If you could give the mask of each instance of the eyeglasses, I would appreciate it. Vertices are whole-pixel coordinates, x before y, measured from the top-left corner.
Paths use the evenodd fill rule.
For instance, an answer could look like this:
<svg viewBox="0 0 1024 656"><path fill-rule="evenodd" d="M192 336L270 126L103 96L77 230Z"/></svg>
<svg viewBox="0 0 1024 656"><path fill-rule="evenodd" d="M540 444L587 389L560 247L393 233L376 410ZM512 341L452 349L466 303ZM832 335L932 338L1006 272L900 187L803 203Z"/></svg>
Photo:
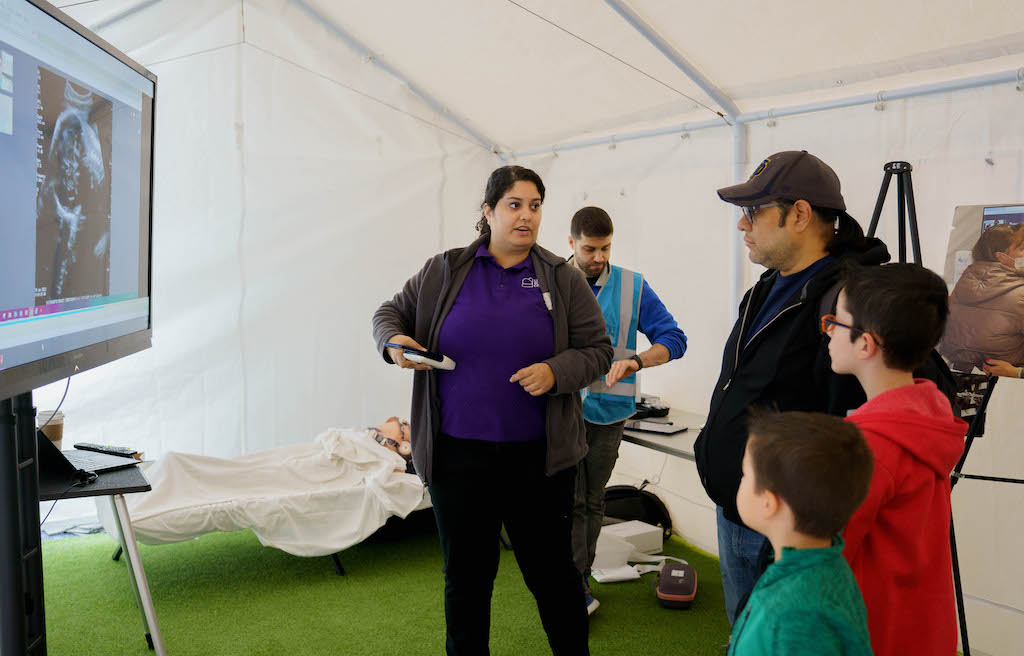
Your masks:
<svg viewBox="0 0 1024 656"><path fill-rule="evenodd" d="M829 314L821 317L821 323L820 328L822 333L829 335L835 327L841 327L846 328L853 333L862 334L867 331L839 322L835 314Z"/></svg>
<svg viewBox="0 0 1024 656"><path fill-rule="evenodd" d="M747 206L741 207L742 213L750 225L753 226L754 222L754 218L758 211L762 209L784 205L783 203L778 201L761 205Z"/></svg>

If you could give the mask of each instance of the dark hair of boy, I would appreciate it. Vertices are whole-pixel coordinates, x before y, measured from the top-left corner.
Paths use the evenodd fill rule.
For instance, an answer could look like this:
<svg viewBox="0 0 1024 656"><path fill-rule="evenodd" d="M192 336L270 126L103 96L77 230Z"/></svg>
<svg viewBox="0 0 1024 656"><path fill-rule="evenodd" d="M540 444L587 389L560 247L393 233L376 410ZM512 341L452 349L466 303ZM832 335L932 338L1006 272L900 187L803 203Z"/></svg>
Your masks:
<svg viewBox="0 0 1024 656"><path fill-rule="evenodd" d="M915 264L890 264L876 267L847 266L843 271L842 282L847 311L852 315L854 328L871 334L879 341L885 365L889 368L904 371L912 371L924 364L932 350L942 338L949 312L947 287L943 279L934 272ZM856 331L850 331L851 342L861 335Z"/></svg>
<svg viewBox="0 0 1024 656"><path fill-rule="evenodd" d="M795 531L818 538L829 538L840 532L867 495L873 471L874 458L861 432L855 425L833 416L820 413L766 411L751 409L747 447L752 463L758 491L769 490L782 499L790 508L795 518Z"/></svg>
<svg viewBox="0 0 1024 656"><path fill-rule="evenodd" d="M613 235L613 223L606 211L597 207L589 206L580 209L574 215L571 221L570 234L573 239L579 239L584 236L591 238L601 239Z"/></svg>

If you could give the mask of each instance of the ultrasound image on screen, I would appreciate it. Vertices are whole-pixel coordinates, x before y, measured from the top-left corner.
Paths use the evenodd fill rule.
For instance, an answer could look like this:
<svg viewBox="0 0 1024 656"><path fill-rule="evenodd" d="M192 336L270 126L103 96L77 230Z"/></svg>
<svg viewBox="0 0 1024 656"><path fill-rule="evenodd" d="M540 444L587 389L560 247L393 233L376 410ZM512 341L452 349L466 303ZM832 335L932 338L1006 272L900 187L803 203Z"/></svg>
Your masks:
<svg viewBox="0 0 1024 656"><path fill-rule="evenodd" d="M112 104L110 100L41 67L39 71L39 107L36 224L36 305L43 305L50 301L109 295L112 134Z"/></svg>

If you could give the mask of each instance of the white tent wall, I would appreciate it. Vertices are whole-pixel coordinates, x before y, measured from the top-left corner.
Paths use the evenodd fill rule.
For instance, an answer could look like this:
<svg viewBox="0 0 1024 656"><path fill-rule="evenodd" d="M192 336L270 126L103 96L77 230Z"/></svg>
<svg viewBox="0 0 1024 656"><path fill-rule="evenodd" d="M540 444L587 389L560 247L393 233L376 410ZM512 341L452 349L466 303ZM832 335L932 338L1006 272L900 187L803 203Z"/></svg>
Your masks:
<svg viewBox="0 0 1024 656"><path fill-rule="evenodd" d="M154 348L75 377L64 405L69 442L128 443L154 457L171 450L227 457L309 439L328 426L360 426L407 413L411 378L380 360L369 337L370 316L443 242L444 207L451 197L473 197L483 189L474 179L472 196L447 179L464 173L465 162L481 162L487 171L500 160L466 138L401 85L322 34L323 43L310 43L303 15L292 8L285 16L261 9L282 7L288 3L249 3L244 30L240 2L155 3L144 12L130 12L132 4L113 0L66 8L85 25L107 25L101 33L158 74L153 245ZM184 40L147 38L155 23L193 25L193 9L204 22ZM38 407L55 407L64 389L63 381L36 391ZM367 87L390 98L386 105L362 91Z"/></svg>
<svg viewBox="0 0 1024 656"><path fill-rule="evenodd" d="M408 413L411 376L384 363L369 337L370 317L440 246L447 174L443 150L454 147L453 163L475 150L496 162L493 155L404 117L324 80L291 67L258 50L247 51L245 121L248 131L246 165L246 226L243 244L245 295L241 337L245 349L247 400L247 451L308 439L327 426L357 426Z"/></svg>

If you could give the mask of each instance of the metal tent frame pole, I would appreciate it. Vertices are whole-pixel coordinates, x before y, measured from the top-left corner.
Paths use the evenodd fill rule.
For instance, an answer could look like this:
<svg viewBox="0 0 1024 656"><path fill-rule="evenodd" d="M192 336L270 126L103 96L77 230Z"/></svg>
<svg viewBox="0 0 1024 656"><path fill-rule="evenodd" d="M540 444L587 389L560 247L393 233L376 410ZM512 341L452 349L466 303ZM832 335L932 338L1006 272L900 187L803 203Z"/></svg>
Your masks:
<svg viewBox="0 0 1024 656"><path fill-rule="evenodd" d="M845 98L741 114L734 118L738 124L747 124L768 119L812 113L894 100L899 100L1002 84L1016 83L1024 87L1024 67L995 73L961 78L940 83L907 87L895 90L883 90L873 94L864 94ZM511 153L511 158L551 152L553 147L559 151L626 141L636 139L724 126L725 122L720 120L673 126L641 132L630 133L561 144Z"/></svg>

